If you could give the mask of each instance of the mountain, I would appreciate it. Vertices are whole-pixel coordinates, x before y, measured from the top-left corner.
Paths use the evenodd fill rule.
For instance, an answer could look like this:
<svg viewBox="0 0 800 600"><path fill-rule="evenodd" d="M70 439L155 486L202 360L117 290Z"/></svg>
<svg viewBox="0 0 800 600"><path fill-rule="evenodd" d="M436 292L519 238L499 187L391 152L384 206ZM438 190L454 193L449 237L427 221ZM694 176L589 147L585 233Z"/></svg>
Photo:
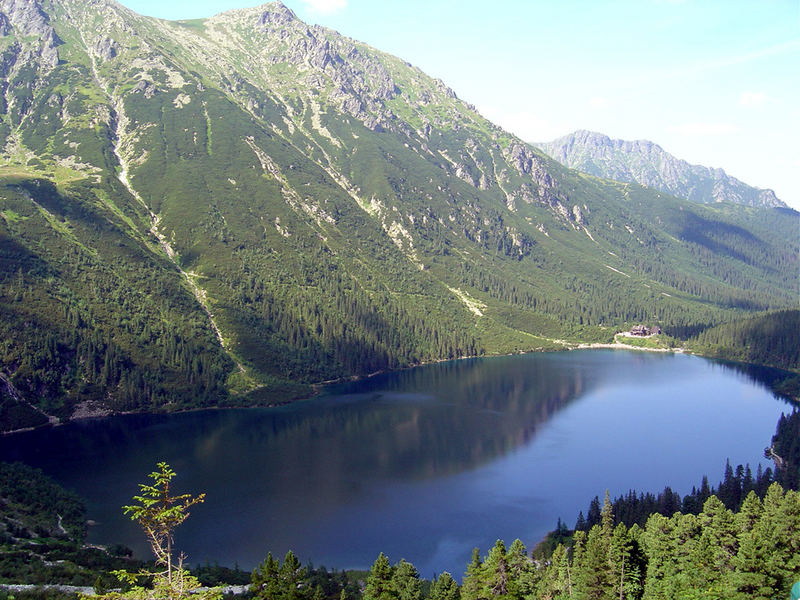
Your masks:
<svg viewBox="0 0 800 600"><path fill-rule="evenodd" d="M401 60L326 29L305 24L279 2L223 13L208 19L170 22L141 16L110 0L0 0L0 424L7 429L114 411L173 410L204 406L268 404L309 396L318 382L462 356L564 348L582 341L608 340L616 328L640 322L657 323L671 335L682 336L756 312L792 307L797 300L798 214L792 210L688 203L639 186L597 179L568 169L489 122L442 83Z"/></svg>
<svg viewBox="0 0 800 600"><path fill-rule="evenodd" d="M758 207L786 207L785 203L778 199L772 190L752 187L726 174L724 170L689 164L664 151L660 146L646 140L628 141L612 139L605 135L589 131L580 130L548 143L536 144L539 148L566 166L600 177L626 182L636 183L668 193L677 197L701 203L729 202Z"/></svg>

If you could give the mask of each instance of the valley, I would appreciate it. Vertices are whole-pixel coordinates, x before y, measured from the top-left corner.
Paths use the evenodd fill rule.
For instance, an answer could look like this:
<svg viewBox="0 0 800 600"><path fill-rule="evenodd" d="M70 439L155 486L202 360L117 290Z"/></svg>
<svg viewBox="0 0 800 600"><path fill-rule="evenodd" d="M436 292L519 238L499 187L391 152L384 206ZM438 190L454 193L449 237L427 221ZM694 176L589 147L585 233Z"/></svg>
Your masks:
<svg viewBox="0 0 800 600"><path fill-rule="evenodd" d="M687 163L648 141L628 142L585 130L536 146L490 121L455 91L402 58L301 19L281 1L175 22L141 15L112 0L0 0L0 583L78 585L104 599L165 597L163 575L147 576L156 589L119 586L113 570L147 568L154 541L123 512L143 475L168 461L193 493L208 493L175 538L198 582L237 584L236 593L272 600L526 600L701 597L768 598L787 591L798 573L798 413L800 383L800 215L769 190L752 187L720 170ZM2 588L0 598L64 598L77 590ZM740 91L738 110L779 105L770 94ZM561 94L543 81L534 94ZM588 106L606 105L586 88ZM218 599L208 590L191 597Z"/></svg>
<svg viewBox="0 0 800 600"><path fill-rule="evenodd" d="M461 357L559 349L566 345L612 341L614 333L638 323L657 324L680 345L709 328L797 306L798 214L791 209L718 203L707 207L633 184L603 180L568 169L485 119L443 84L397 58L323 28L305 24L279 2L196 21L159 21L104 0L3 0L0 8L10 24L2 41L4 89L0 125L0 261L1 371L8 382L0 395L0 421L5 431L97 412L172 411L207 406L270 405L308 397L319 382Z"/></svg>

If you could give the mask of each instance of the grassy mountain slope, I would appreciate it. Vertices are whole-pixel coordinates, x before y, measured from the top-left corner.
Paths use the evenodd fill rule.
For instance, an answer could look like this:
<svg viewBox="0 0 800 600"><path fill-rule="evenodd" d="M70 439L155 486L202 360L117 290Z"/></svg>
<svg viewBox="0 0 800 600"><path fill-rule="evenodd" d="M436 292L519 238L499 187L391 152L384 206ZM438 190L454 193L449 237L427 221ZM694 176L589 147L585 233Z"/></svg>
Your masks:
<svg viewBox="0 0 800 600"><path fill-rule="evenodd" d="M394 57L324 29L305 25L279 3L225 13L204 21L170 22L142 17L109 0L0 0L9 27L0 39L3 78L0 177L0 294L2 298L2 417L5 428L106 410L133 410L280 401L309 394L313 383L438 359L479 354L565 347L564 341L606 340L616 326L649 320L680 336L750 313L794 306L797 294L798 242L796 212L729 205L697 206L641 187L600 180L565 168L482 118L444 85Z"/></svg>

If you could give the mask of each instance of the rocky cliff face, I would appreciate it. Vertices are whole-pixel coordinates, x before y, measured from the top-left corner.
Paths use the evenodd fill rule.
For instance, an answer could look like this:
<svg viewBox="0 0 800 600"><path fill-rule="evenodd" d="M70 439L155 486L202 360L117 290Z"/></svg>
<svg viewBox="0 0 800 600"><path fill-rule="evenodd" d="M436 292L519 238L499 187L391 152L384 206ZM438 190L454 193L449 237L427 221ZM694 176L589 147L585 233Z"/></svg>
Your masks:
<svg viewBox="0 0 800 600"><path fill-rule="evenodd" d="M581 130L548 143L538 144L541 149L566 166L597 176L624 182L633 182L669 193L677 197L701 203L730 202L752 206L771 207L785 207L772 190L752 187L726 174L724 170L690 164L673 156L654 143L646 140L628 141L612 139L603 134Z"/></svg>

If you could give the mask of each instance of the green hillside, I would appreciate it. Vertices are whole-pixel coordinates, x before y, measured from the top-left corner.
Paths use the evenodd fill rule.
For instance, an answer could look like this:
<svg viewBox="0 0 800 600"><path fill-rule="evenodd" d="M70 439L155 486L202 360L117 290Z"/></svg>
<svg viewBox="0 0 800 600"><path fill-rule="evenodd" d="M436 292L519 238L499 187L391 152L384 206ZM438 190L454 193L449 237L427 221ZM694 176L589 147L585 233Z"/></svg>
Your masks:
<svg viewBox="0 0 800 600"><path fill-rule="evenodd" d="M566 347L580 341L609 341L616 329L640 322L657 323L678 339L755 313L797 307L799 215L794 211L729 205L698 206L639 186L606 181L569 170L484 119L445 86L402 61L326 29L306 26L280 3L225 13L203 21L167 22L140 16L111 1L33 0L8 12L9 33L1 38L3 95L0 104L0 323L0 419L4 430L104 411L169 410L201 406L282 402L311 394L315 383L446 358Z"/></svg>

